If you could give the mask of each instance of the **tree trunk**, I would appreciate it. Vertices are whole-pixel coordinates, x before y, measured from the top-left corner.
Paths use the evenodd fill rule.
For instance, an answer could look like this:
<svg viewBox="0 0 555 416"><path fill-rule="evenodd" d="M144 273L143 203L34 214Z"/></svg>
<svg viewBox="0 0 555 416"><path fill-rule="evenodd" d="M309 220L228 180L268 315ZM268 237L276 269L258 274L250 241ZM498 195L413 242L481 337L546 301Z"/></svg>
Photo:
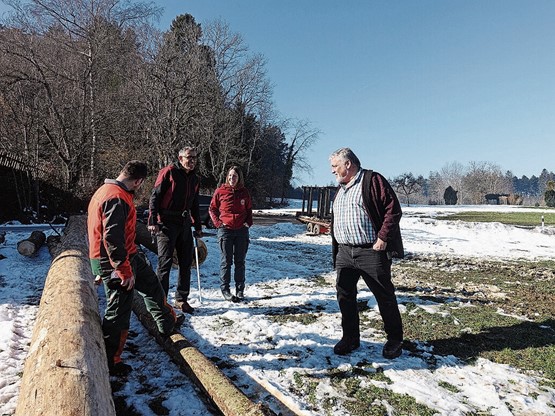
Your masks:
<svg viewBox="0 0 555 416"><path fill-rule="evenodd" d="M46 237L44 232L35 230L37 231L33 231L28 239L22 240L17 244L17 249L20 254L27 257L34 256L46 241Z"/></svg>
<svg viewBox="0 0 555 416"><path fill-rule="evenodd" d="M25 363L15 416L96 416L100 415L107 416L116 415L111 391L96 290L93 284L94 279L91 272L86 241L86 220L84 216L71 217L66 228L67 232L60 244L59 254L53 261L47 276L28 354Z"/></svg>
<svg viewBox="0 0 555 416"><path fill-rule="evenodd" d="M274 414L271 410L253 402L240 390L206 357L186 340L181 333L175 332L168 338L162 338L153 319L147 311L142 298L135 291L133 310L139 319L180 368L208 397L224 416L273 416Z"/></svg>

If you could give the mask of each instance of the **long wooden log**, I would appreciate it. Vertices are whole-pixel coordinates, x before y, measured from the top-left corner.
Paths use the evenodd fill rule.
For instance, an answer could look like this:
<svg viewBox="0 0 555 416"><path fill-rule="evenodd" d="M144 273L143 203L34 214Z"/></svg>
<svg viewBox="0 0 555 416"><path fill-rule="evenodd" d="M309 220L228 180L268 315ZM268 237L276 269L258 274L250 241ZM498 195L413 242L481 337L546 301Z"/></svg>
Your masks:
<svg viewBox="0 0 555 416"><path fill-rule="evenodd" d="M143 223L137 220L136 227L136 235L135 242L143 246L151 251L157 255L157 243L156 236L152 236L148 230L147 226ZM201 238L197 239L198 244L199 258L199 265L202 265L206 258L208 253L207 250L207 246ZM177 267L178 263L177 257L174 251L173 261L173 265ZM196 259L193 255L193 262L191 267L194 268L196 267Z"/></svg>
<svg viewBox="0 0 555 416"><path fill-rule="evenodd" d="M94 279L91 272L86 241L86 218L82 216L70 217L66 230L66 235L62 238L59 253L53 261L47 276L28 354L25 363L15 416L51 415L56 416L107 416L116 415L110 385L96 290L93 284Z"/></svg>
<svg viewBox="0 0 555 416"><path fill-rule="evenodd" d="M42 231L34 230L31 234L27 239L22 240L18 242L17 247L18 252L22 255L29 257L35 255L42 246L46 241L46 235Z"/></svg>
<svg viewBox="0 0 555 416"><path fill-rule="evenodd" d="M241 391L207 358L197 349L180 333L175 331L170 337L165 338L161 336L153 319L147 311L142 298L136 292L133 304L133 310L139 319L185 374L205 393L224 416L276 416L271 410L260 404L255 404Z"/></svg>

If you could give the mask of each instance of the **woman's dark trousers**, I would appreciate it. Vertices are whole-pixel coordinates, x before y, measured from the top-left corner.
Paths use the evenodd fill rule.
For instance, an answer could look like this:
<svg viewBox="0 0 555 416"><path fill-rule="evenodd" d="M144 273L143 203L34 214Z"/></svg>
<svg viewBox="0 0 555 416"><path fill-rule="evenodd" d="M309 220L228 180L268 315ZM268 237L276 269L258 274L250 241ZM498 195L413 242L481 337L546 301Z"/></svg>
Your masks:
<svg viewBox="0 0 555 416"><path fill-rule="evenodd" d="M222 291L228 291L230 286L232 265L235 264L234 273L235 287L237 292L244 290L245 284L245 260L249 244L249 227L244 227L234 230L222 227L218 228L218 239L221 251L220 272L220 286Z"/></svg>

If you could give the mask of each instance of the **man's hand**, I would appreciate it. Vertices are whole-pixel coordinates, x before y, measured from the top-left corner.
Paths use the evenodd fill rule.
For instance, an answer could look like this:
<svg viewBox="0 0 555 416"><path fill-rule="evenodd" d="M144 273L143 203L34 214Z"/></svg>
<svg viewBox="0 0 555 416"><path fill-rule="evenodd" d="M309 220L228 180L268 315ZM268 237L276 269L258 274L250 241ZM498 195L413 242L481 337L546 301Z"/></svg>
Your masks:
<svg viewBox="0 0 555 416"><path fill-rule="evenodd" d="M373 250L378 251L382 251L386 250L387 244L388 243L384 241L378 237L376 241L373 246Z"/></svg>
<svg viewBox="0 0 555 416"><path fill-rule="evenodd" d="M134 286L135 280L135 278L133 274L127 277L122 274L118 271L114 270L111 275L111 280L117 281L118 278L121 282L119 283L120 287L128 291L132 290Z"/></svg>
<svg viewBox="0 0 555 416"><path fill-rule="evenodd" d="M159 231L159 226L157 225L148 225L147 229L148 229L151 234L157 234Z"/></svg>

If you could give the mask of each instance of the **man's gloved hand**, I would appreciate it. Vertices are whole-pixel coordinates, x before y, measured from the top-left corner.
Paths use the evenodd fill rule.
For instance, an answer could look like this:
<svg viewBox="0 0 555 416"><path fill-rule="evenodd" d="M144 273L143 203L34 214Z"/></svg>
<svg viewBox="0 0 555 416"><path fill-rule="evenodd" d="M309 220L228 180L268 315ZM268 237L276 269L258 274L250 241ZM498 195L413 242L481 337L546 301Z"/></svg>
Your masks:
<svg viewBox="0 0 555 416"><path fill-rule="evenodd" d="M129 291L133 289L135 281L134 275L127 277L123 276L118 270L114 270L111 274L111 276L108 282L108 287L111 289L120 289Z"/></svg>
<svg viewBox="0 0 555 416"><path fill-rule="evenodd" d="M203 237L203 233L202 230L196 230L193 232L193 236L196 238L201 238Z"/></svg>

